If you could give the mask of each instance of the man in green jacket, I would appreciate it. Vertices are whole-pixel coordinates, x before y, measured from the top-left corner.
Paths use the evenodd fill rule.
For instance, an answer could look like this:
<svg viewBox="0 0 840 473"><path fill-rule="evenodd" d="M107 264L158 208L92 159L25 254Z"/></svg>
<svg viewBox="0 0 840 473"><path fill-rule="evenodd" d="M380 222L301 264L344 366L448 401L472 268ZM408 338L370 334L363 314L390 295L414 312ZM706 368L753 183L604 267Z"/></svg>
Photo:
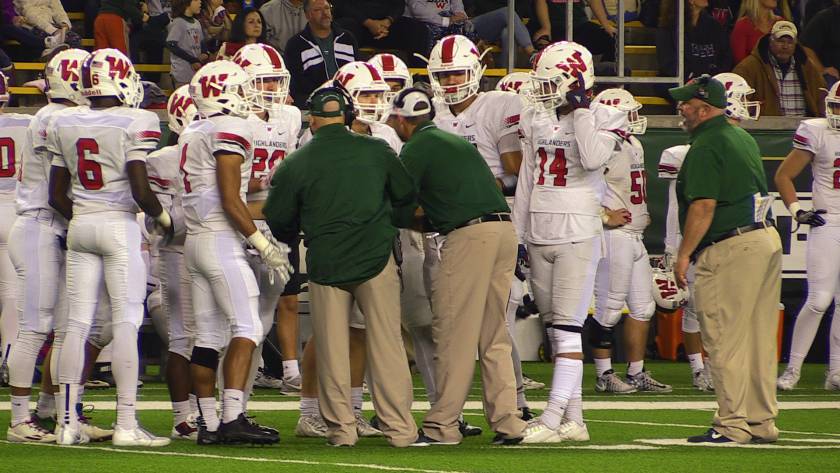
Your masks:
<svg viewBox="0 0 840 473"><path fill-rule="evenodd" d="M429 95L416 88L402 90L394 101L391 123L406 143L401 152L402 160L418 187L422 217L413 211L398 212L399 226L422 220L425 227L440 234L436 239L438 260L431 275L430 295L433 313L432 332L436 344L435 373L437 400L424 419L422 441L443 445L456 445L462 440L458 421L472 384L476 349L480 358L485 414L490 427L497 433L494 444L513 444L521 442L526 423L519 418L516 403L516 386L511 355L511 342L506 327L505 312L517 255L517 239L510 217L510 211L492 173L478 151L463 138L438 129L432 122L434 114Z"/></svg>
<svg viewBox="0 0 840 473"><path fill-rule="evenodd" d="M352 112L352 101L345 91L333 86L317 90L310 98L313 139L293 153L278 166L263 212L274 235L280 240L292 242L301 229L308 249L306 259L310 283L309 289L319 385L320 410L326 423L329 444L352 446L358 439L351 397L349 350L349 323L353 301L357 303L365 317L367 332L367 349L371 380L370 388L381 430L393 447L417 446L417 427L410 410L413 399L413 387L400 330L400 279L393 252L397 229L391 222L396 209L413 206L416 195L414 184L396 155L385 141L347 131L344 118Z"/></svg>
<svg viewBox="0 0 840 473"><path fill-rule="evenodd" d="M727 122L724 113L727 104L725 87L718 80L704 75L679 88L670 89L671 96L678 101L685 128L691 135L691 145L677 178L677 194L683 239L678 251L674 272L679 286L687 287L686 274L690 261L696 261L695 305L704 347L709 354L718 407L712 426L705 434L689 438L689 442L727 443L774 442L780 434L774 423L778 413L775 382L777 349L776 342L778 304L780 299L782 246L769 214L772 203L757 143L746 131Z"/></svg>

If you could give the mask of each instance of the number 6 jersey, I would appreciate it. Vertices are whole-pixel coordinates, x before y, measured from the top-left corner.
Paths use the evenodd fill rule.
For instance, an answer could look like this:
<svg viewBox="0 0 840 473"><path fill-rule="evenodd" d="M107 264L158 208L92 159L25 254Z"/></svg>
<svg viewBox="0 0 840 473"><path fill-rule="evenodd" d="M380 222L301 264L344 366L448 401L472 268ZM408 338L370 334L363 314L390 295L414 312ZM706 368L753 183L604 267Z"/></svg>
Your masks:
<svg viewBox="0 0 840 473"><path fill-rule="evenodd" d="M47 149L53 156L52 165L64 167L70 172L75 214L109 211L120 211L136 213L138 209L131 192L128 176L125 169L127 162L136 160L145 162L147 154L156 148L160 137L159 119L154 112L126 107L114 107L103 109L91 109L85 105L66 109L55 114L47 133Z"/></svg>
<svg viewBox="0 0 840 473"><path fill-rule="evenodd" d="M602 234L600 214L605 188L604 167L623 138L628 127L627 114L614 108L594 103L590 109L581 109L559 117L530 107L523 113L520 128L522 136L523 162L520 171L514 203L513 218L520 240L539 245L558 244L584 240Z"/></svg>

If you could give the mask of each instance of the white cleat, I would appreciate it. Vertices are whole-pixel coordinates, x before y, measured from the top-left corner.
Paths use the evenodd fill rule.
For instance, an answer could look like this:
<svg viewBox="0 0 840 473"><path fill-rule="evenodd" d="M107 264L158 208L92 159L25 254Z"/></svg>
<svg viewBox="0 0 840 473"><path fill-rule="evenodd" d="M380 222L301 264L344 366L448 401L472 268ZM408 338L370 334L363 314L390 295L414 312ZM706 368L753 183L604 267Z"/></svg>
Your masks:
<svg viewBox="0 0 840 473"><path fill-rule="evenodd" d="M284 395L293 396L299 396L301 391L301 376L297 376L292 378L282 380L280 388L280 394Z"/></svg>
<svg viewBox="0 0 840 473"><path fill-rule="evenodd" d="M295 429L295 435L299 437L326 438L327 434L327 428L322 416L300 416Z"/></svg>
<svg viewBox="0 0 840 473"><path fill-rule="evenodd" d="M73 445L89 443L90 439L81 429L72 429L69 425L59 424L57 426L55 435L57 444L62 445Z"/></svg>
<svg viewBox="0 0 840 473"><path fill-rule="evenodd" d="M7 441L12 442L41 443L56 443L56 436L52 433L43 428L31 419L10 427L7 431Z"/></svg>
<svg viewBox="0 0 840 473"><path fill-rule="evenodd" d="M777 380L776 384L778 389L784 391L789 391L794 389L797 384L799 380L801 375L799 370L791 367L787 367L783 373Z"/></svg>
<svg viewBox="0 0 840 473"><path fill-rule="evenodd" d="M590 440L590 438L586 424L580 424L574 421L569 421L560 425L556 431L557 436L560 438L560 441L579 441L581 442Z"/></svg>
<svg viewBox="0 0 840 473"><path fill-rule="evenodd" d="M189 419L174 426L170 434L170 438L174 440L184 440L197 441L198 435L198 427L195 418L189 418Z"/></svg>
<svg viewBox="0 0 840 473"><path fill-rule="evenodd" d="M637 392L637 388L621 379L612 369L605 371L601 376L596 377L595 392L604 392L620 394L628 394Z"/></svg>
<svg viewBox="0 0 840 473"><path fill-rule="evenodd" d="M259 369L254 381L253 386L257 388L280 389L282 386L282 381L267 374L263 370Z"/></svg>
<svg viewBox="0 0 840 473"><path fill-rule="evenodd" d="M714 391L713 383L706 370L702 369L697 371L693 373L693 378L692 383L695 388L700 391L705 392L709 392Z"/></svg>
<svg viewBox="0 0 840 473"><path fill-rule="evenodd" d="M840 390L840 370L832 372L827 372L824 387L825 390L833 391Z"/></svg>
<svg viewBox="0 0 840 473"><path fill-rule="evenodd" d="M384 435L380 430L373 427L364 417L361 412L355 414L356 429L359 437L380 437Z"/></svg>
<svg viewBox="0 0 840 473"><path fill-rule="evenodd" d="M547 443L558 443L563 441L556 431L547 426L538 418L529 423L523 433L523 437L522 444Z"/></svg>
<svg viewBox="0 0 840 473"><path fill-rule="evenodd" d="M79 426L82 433L87 436L90 442L103 442L111 439L115 431L110 429L105 429L89 423L80 420Z"/></svg>
<svg viewBox="0 0 840 473"><path fill-rule="evenodd" d="M123 429L118 426L115 427L112 442L114 446L131 446L160 447L170 445L170 438L155 436L138 425L132 429Z"/></svg>
<svg viewBox="0 0 840 473"><path fill-rule="evenodd" d="M545 383L540 382L523 375L523 386L524 390L536 390L545 388Z"/></svg>

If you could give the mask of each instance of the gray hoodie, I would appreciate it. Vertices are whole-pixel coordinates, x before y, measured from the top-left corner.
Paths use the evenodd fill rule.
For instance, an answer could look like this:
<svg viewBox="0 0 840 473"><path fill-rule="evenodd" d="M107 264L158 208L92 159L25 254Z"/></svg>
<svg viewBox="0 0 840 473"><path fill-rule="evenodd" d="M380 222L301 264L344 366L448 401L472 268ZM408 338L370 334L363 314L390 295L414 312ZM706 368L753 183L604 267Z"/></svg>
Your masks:
<svg viewBox="0 0 840 473"><path fill-rule="evenodd" d="M464 6L462 0L406 0L406 7L404 16L414 18L423 22L446 27L449 26L451 13L465 12ZM440 15L441 12L447 12L444 16Z"/></svg>
<svg viewBox="0 0 840 473"><path fill-rule="evenodd" d="M307 23L303 8L303 2L301 1L298 6L290 0L271 0L263 5L260 10L264 17L266 22L267 42L283 54L287 42L290 38L303 30Z"/></svg>

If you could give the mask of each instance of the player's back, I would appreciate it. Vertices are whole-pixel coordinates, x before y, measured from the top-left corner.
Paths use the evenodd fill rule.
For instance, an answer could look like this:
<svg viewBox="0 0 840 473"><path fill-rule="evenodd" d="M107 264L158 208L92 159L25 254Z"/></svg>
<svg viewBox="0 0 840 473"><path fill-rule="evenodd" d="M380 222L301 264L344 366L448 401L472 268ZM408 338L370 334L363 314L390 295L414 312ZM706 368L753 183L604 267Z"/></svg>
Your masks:
<svg viewBox="0 0 840 473"><path fill-rule="evenodd" d="M54 156L53 164L66 167L70 173L75 213L79 214L110 211L137 212L137 206L133 198L125 165L132 160L145 161L147 153L156 148L160 135L158 118L153 112L124 107L114 107L102 109L93 109L82 105L55 114L47 136L48 149Z"/></svg>
<svg viewBox="0 0 840 473"><path fill-rule="evenodd" d="M234 231L222 207L221 196L217 183L217 159L214 153L237 154L243 158L240 168L240 198L245 202L249 178L252 171L252 156L253 128L245 119L224 115L194 121L180 135L178 144L181 181L184 188L183 203L188 234L212 231Z"/></svg>
<svg viewBox="0 0 840 473"><path fill-rule="evenodd" d="M794 146L799 149L803 149L813 153L812 168L813 183L812 187L814 208L826 210L830 214L840 214L840 162L840 131L831 129L826 118L816 118L802 121L794 135Z"/></svg>
<svg viewBox="0 0 840 473"><path fill-rule="evenodd" d="M13 202L16 188L21 169L22 157L28 154L29 144L28 146L27 131L33 116L13 113L2 113L0 117L0 202L6 203Z"/></svg>
<svg viewBox="0 0 840 473"><path fill-rule="evenodd" d="M47 130L52 119L57 113L68 108L65 104L53 103L48 103L33 116L27 131L27 138L32 151L22 155L22 166L25 170L21 175L16 197L17 211L21 213L29 210L50 209L48 198L48 181L51 164L51 156L47 149Z"/></svg>

